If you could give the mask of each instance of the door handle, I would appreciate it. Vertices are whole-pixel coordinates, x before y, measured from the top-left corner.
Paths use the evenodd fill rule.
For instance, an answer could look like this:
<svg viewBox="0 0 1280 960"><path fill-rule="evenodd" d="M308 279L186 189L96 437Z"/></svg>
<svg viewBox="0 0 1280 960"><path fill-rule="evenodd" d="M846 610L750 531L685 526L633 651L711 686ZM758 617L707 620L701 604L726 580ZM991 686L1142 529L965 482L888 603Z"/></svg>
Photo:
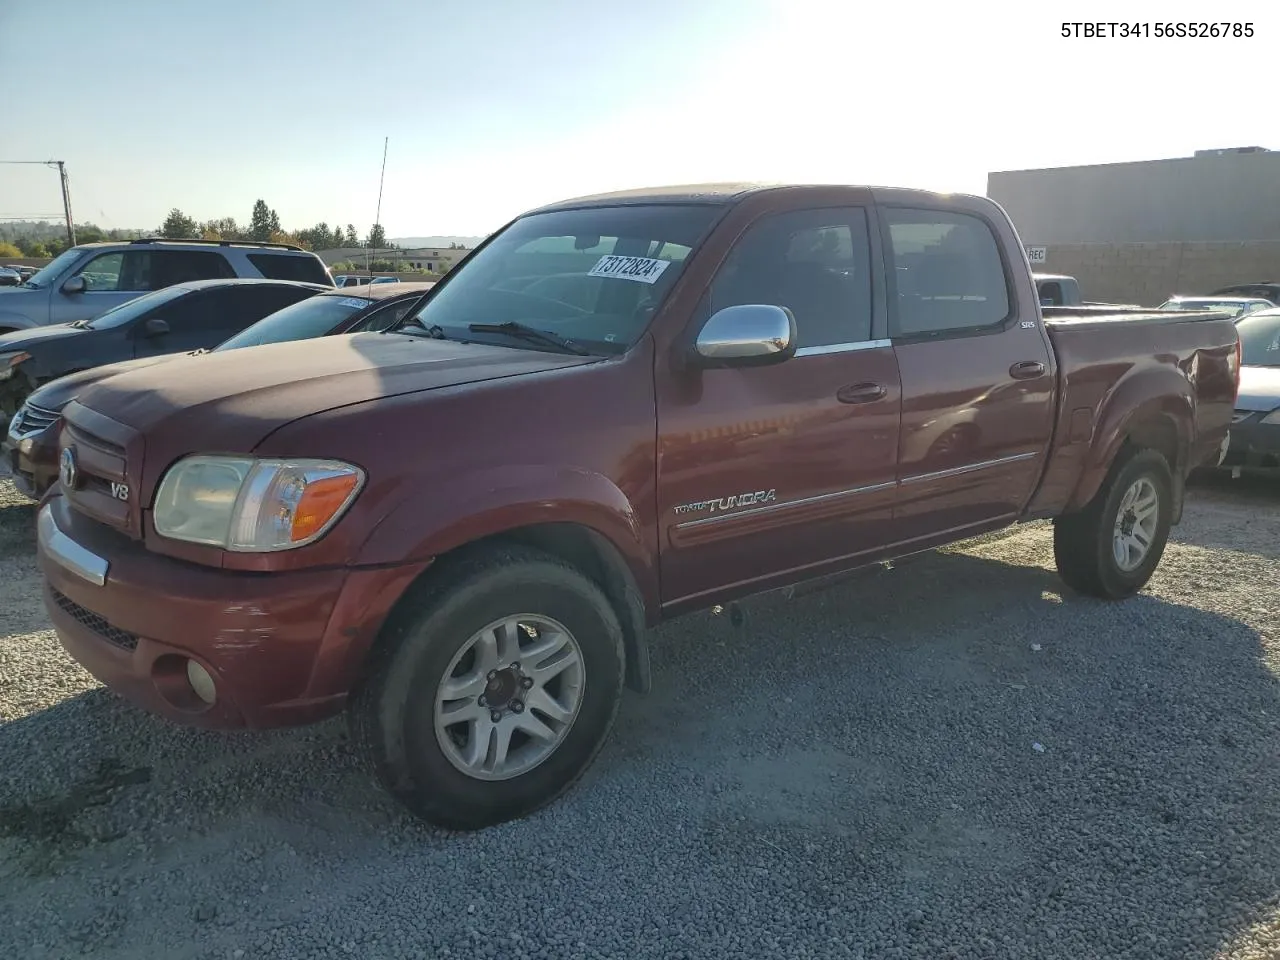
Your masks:
<svg viewBox="0 0 1280 960"><path fill-rule="evenodd" d="M1039 361L1022 361L1012 365L1009 371L1010 375L1016 379L1032 379L1043 375L1046 369L1045 364Z"/></svg>
<svg viewBox="0 0 1280 960"><path fill-rule="evenodd" d="M882 384L870 382L864 382L843 387L837 393L837 399L843 403L862 403L871 402L883 398L887 392L886 387Z"/></svg>

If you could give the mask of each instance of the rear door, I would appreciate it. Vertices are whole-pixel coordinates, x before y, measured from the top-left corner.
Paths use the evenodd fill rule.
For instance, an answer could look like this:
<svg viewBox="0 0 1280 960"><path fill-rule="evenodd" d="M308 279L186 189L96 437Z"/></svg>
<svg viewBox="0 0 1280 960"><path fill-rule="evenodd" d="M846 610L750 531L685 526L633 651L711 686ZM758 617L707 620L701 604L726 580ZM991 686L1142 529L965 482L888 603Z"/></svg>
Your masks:
<svg viewBox="0 0 1280 960"><path fill-rule="evenodd" d="M661 569L664 605L685 605L805 578L886 543L891 531L899 415L898 371L892 347L878 330L884 318L873 308L881 282L879 246L867 205L856 203L765 214L748 227L716 274L693 322L697 328L716 310L737 303L787 306L795 316L799 349L795 357L774 366L699 370L689 377L660 368L658 386L658 512L662 540Z"/></svg>
<svg viewBox="0 0 1280 960"><path fill-rule="evenodd" d="M1022 302L1012 278L1026 263L1010 262L1004 251L1017 249L1008 232L972 208L953 207L932 208L891 203L878 206L890 282L888 328L901 374L902 412L895 533L904 541L928 538L1017 515L1033 493L1048 452L1054 409L1054 374L1050 347L1033 302Z"/></svg>

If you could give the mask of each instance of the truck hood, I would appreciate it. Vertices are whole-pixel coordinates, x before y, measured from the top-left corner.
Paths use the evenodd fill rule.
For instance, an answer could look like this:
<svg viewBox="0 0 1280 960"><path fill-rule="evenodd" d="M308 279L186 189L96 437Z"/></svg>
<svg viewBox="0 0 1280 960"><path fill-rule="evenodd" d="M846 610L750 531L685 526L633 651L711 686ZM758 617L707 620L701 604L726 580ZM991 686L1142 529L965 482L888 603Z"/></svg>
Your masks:
<svg viewBox="0 0 1280 960"><path fill-rule="evenodd" d="M177 356L139 370L128 371L90 385L78 396L78 403L146 436L147 447L183 447L249 452L276 428L299 418L366 401L597 362L600 358L558 354L526 349L429 339L397 334L360 333L257 346L240 350Z"/></svg>
<svg viewBox="0 0 1280 960"><path fill-rule="evenodd" d="M1268 412L1280 406L1280 367L1242 366L1240 370L1240 381L1235 408L1241 410Z"/></svg>
<svg viewBox="0 0 1280 960"><path fill-rule="evenodd" d="M0 352L21 351L53 341L82 335L93 332L86 329L74 327L68 324L41 326L0 335ZM0 313L6 304L0 303Z"/></svg>
<svg viewBox="0 0 1280 960"><path fill-rule="evenodd" d="M160 355L129 360L95 367L62 376L45 384L29 395L28 402L44 410L59 412L84 389L97 382L112 376L149 367L161 362L173 360L176 355Z"/></svg>

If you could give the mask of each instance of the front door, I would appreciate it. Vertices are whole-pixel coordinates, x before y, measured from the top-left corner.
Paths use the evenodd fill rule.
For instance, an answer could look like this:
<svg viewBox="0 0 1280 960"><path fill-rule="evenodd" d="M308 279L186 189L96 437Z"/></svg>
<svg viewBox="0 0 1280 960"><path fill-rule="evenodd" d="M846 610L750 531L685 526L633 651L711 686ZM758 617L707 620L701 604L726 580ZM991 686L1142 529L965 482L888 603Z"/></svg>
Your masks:
<svg viewBox="0 0 1280 960"><path fill-rule="evenodd" d="M52 294L50 309L50 323L59 324L91 319L152 289L149 282L149 253L142 251L114 251L100 254L92 258L71 275L85 278L85 290L79 293L64 293L59 286Z"/></svg>
<svg viewBox="0 0 1280 960"><path fill-rule="evenodd" d="M879 285L879 247L866 206L846 206L776 212L756 220L735 244L711 284L695 319L695 327L717 310L734 304L770 304L791 309L798 330L797 355L774 366L658 372L658 504L663 602L667 608L695 606L818 574L885 543L889 535L894 497L900 394L897 364L889 341L876 338L873 289Z"/></svg>
<svg viewBox="0 0 1280 960"><path fill-rule="evenodd" d="M1033 494L1045 464L1054 416L1054 373L1050 349L1034 303L1020 303L1008 276L1022 265L1004 263L996 227L975 212L880 205L880 215L890 286L889 329L901 373L902 413L895 533L904 541L936 538L1006 521L1019 513ZM1017 247L1010 230L1006 247Z"/></svg>

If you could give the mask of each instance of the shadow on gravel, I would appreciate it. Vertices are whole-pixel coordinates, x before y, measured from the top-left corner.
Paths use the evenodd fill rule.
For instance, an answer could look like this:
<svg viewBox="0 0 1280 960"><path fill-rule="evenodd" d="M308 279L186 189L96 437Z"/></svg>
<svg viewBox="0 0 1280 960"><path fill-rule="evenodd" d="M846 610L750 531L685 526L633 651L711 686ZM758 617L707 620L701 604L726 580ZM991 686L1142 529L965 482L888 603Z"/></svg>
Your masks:
<svg viewBox="0 0 1280 960"><path fill-rule="evenodd" d="M0 559L31 555L34 558L36 505L28 501L7 502L0 500Z"/></svg>
<svg viewBox="0 0 1280 960"><path fill-rule="evenodd" d="M148 718L97 690L0 729L0 838L19 836L24 849L90 857L107 878L127 877L149 907L118 928L120 945L143 935L156 956L199 935L219 956L244 943L245 930L191 926L192 905L167 888L162 867L216 873L193 887L228 884L244 849L280 896L251 893L264 928L288 926L291 947L304 956L391 906L456 954L473 955L477 937L563 938L604 956L642 956L655 923L696 932L709 949L732 931L747 940L788 929L787 945L725 948L725 956L833 955L864 957L1204 957L1274 911L1280 886L1280 770L1275 747L1280 706L1276 680L1260 663L1259 636L1241 622L1146 595L1116 606L1070 596L1048 570L962 554L932 553L890 570L878 568L814 589L749 601L740 629L723 617L692 615L657 630L654 641L655 694L627 699L610 745L574 792L531 819L471 835L444 836L411 821L369 785L349 752L341 722L272 735L225 736L179 729ZM528 901L525 873L483 866L508 861L538 867L537 909L520 911L485 906ZM103 756L137 779L102 791L84 784ZM32 908L22 883L4 883L0 911ZM303 920L304 888L322 917L319 933ZM59 876L93 896L78 870ZM97 839L92 855L80 851L85 835Z"/></svg>

